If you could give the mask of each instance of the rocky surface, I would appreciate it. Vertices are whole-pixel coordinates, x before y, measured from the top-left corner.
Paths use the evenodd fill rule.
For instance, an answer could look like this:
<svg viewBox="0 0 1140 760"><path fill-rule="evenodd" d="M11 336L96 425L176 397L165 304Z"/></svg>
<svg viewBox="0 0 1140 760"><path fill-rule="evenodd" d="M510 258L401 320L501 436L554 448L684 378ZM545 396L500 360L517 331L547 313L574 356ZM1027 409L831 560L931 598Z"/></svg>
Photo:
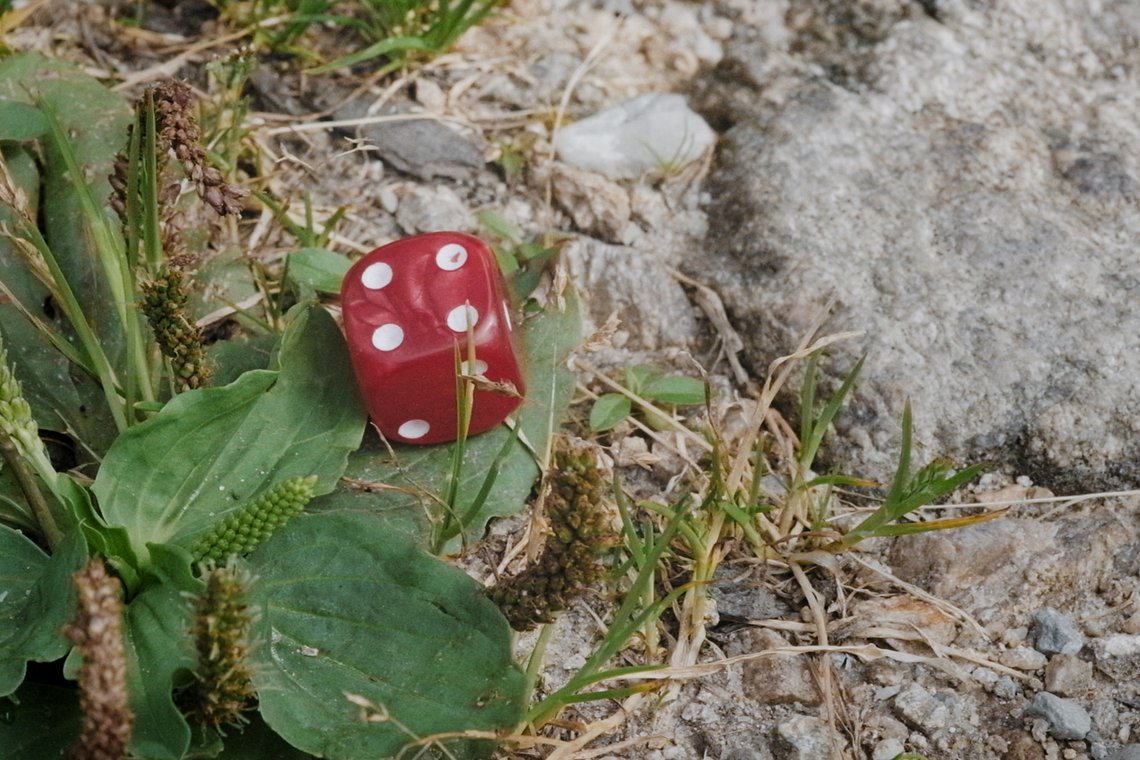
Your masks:
<svg viewBox="0 0 1140 760"><path fill-rule="evenodd" d="M834 372L844 371L864 351L869 356L853 412L838 427L844 446L836 461L880 477L888 472L904 399L914 400L919 438L930 452L966 459L994 458L1052 488L1082 491L1099 485L1121 487L1140 481L1140 261L1134 251L1140 232L1140 11L1134 3L1055 0L1003 3L805 0L730 4L741 14L724 59L697 85L703 109L725 133L709 183L711 227L704 254L687 262L687 271L709 279L720 290L758 368L790 349L829 298L838 298L831 329L862 329L864 338L835 351Z"/></svg>
<svg viewBox="0 0 1140 760"><path fill-rule="evenodd" d="M447 63L426 69L406 92L383 94L354 113L432 113L443 121L411 137L385 124L357 135L393 151L429 149L445 159L408 172L396 153L365 151L333 160L368 167L371 193L329 182L324 202L353 204L343 235L373 245L404 233L442 227L478 228L477 211L494 211L532 240L552 231L567 237L561 256L587 302L589 327L606 333L590 360L613 375L640 361L691 373L696 359L729 398L750 392L726 359L739 347L755 383L833 295L839 302L828 329L864 331L861 339L832 351L835 374L865 351L869 360L854 403L839 416L832 464L880 478L894 466L902 401L914 400L922 461L936 455L997 460L999 469L958 502L1018 500L1052 495L1033 484L1082 491L1136 480L1140 375L1136 190L1138 131L1133 10L1126 3L1106 4L1095 17L1076 2L1004 3L794 0L595 2L515 0L508 17L470 32ZM823 657L793 650L818 643L801 592L787 577L746 562L722 564L710 593L709 638L700 662L742 659L616 709L613 703L581 704L564 716L584 727L616 721L585 750L594 756L646 760L891 759L906 751L934 760L1129 758L1140 738L1135 638L1140 634L1140 504L1122 497L1069 508L1023 507L1007 518L973 527L874 543L812 578L825 597L832 646L852 648ZM687 156L685 165L610 172L558 144L558 137L641 94L679 92L721 135L707 180L708 157ZM604 439L632 496L657 499L685 465L669 447L626 430ZM557 620L541 682L548 691L564 683L590 655L607 602L594 597ZM497 525L490 547L506 547L517 524ZM289 143L308 162L335 150ZM507 158L525 155L524 169L509 171ZM821 687L825 668L833 679L830 702ZM634 140L629 165L646 157ZM464 143L484 151L481 167ZM488 49L507 63L484 63ZM452 120L481 126L481 137ZM519 639L522 658L534 636Z"/></svg>
<svg viewBox="0 0 1140 760"><path fill-rule="evenodd" d="M830 371L839 373L864 351L870 357L854 403L837 418L838 446L824 444L835 466L880 478L894 466L902 400L912 398L922 450L915 457L993 458L1000 465L956 504L1049 497L1049 490L1136 484L1140 438L1140 260L1137 256L1140 135L1140 11L1129 1L970 0L512 0L500 16L464 35L455 51L402 80L345 100L357 82L320 102L263 66L252 86L265 123L335 105L329 119L398 118L335 127L277 128L256 136L277 164L282 195L304 187L319 219L348 208L331 244L360 253L404 234L443 228L487 232L476 212L494 212L534 242L552 234L589 307L589 327L604 332L590 360L618 378L625 365L642 362L693 374L699 362L722 398L745 409L771 359L788 351L828 299L839 298L829 329L864 331L861 340L834 348ZM571 743L608 720L581 756L646 760L768 760L829 758L891 760L906 751L934 760L1136 760L1140 753L1140 502L1123 496L1073 505L1023 505L1005 518L963 529L870 542L808 570L827 616L831 654L802 651L820 643L802 592L786 572L737 553L720 565L712 584L700 675L629 701L576 704L555 735ZM646 93L679 93L721 134L707 181L709 155L614 174L558 151L556 133ZM628 429L603 438L632 497L668 499L685 464L673 449ZM597 594L557 619L540 681L547 693L565 683L592 654L612 601ZM522 516L497 522L465 567L486 581L523 531ZM80 16L61 18L49 36L73 34L78 19L98 38L108 29ZM677 626L667 614L656 654L664 658ZM270 239L260 245L278 256L294 242ZM730 365L740 347L751 377ZM517 642L521 660L535 643L533 633Z"/></svg>

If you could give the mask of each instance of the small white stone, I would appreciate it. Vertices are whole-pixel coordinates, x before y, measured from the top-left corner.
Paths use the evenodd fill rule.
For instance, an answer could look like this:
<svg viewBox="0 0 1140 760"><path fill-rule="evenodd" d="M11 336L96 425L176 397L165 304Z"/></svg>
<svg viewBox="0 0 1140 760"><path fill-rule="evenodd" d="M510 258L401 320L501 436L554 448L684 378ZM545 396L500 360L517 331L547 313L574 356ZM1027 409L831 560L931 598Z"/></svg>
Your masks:
<svg viewBox="0 0 1140 760"><path fill-rule="evenodd" d="M461 245L453 243L442 246L437 253L435 258L437 266L444 271L455 271L464 265L468 257L468 251Z"/></svg>
<svg viewBox="0 0 1140 760"><path fill-rule="evenodd" d="M476 359L472 364L466 360L461 363L461 372L463 375L472 376L484 375L488 368L488 364L481 360Z"/></svg>
<svg viewBox="0 0 1140 760"><path fill-rule="evenodd" d="M412 419L401 424L397 431L400 436L407 439L417 439L426 435L430 428L429 423L421 419Z"/></svg>
<svg viewBox="0 0 1140 760"><path fill-rule="evenodd" d="M631 179L652 172L668 174L697 159L716 142L716 134L700 116L688 108L683 96L669 93L649 93L626 101L561 129L553 141L560 160L573 166L602 174L613 179Z"/></svg>
<svg viewBox="0 0 1140 760"><path fill-rule="evenodd" d="M377 262L366 267L361 276L361 283L367 288L373 290L381 289L386 286L392 281L393 275L393 271L390 265L382 262Z"/></svg>
<svg viewBox="0 0 1140 760"><path fill-rule="evenodd" d="M380 326L372 333L372 343L375 348L381 351L391 351L400 346L404 339L404 332L400 326L392 323L388 323Z"/></svg>
<svg viewBox="0 0 1140 760"><path fill-rule="evenodd" d="M466 332L469 326L474 326L479 318L479 315L476 309L468 304L454 308L448 314L446 320L448 327L453 331L461 333Z"/></svg>

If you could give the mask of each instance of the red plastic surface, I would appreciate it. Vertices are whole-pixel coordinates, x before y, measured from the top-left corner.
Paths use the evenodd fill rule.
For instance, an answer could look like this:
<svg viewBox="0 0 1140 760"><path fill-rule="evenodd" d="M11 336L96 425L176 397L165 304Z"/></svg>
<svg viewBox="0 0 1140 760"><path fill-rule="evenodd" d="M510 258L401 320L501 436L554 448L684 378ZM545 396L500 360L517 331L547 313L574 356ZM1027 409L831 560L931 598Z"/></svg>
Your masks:
<svg viewBox="0 0 1140 760"><path fill-rule="evenodd" d="M486 390L475 390L469 434L477 434L501 424L519 405L525 388L513 336L511 309L493 252L481 240L461 233L437 232L402 239L374 250L355 263L344 278L341 294L344 324L358 385L373 422L386 438L399 442L426 444L450 441L457 437L455 350L465 362L468 358L468 320L471 324L476 364L464 374L481 375L492 382L513 384L520 396Z"/></svg>

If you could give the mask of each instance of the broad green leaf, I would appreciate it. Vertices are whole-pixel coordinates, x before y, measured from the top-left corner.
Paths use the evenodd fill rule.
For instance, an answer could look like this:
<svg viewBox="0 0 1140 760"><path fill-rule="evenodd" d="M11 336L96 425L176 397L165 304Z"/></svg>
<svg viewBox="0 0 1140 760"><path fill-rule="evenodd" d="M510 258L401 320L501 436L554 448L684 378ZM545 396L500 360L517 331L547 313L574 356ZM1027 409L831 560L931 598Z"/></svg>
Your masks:
<svg viewBox="0 0 1140 760"><path fill-rule="evenodd" d="M288 254L286 268L287 278L293 286L306 287L318 293L335 294L340 292L341 283L352 263L346 256L321 248L303 248Z"/></svg>
<svg viewBox="0 0 1140 760"><path fill-rule="evenodd" d="M246 371L258 369L266 369L270 362L278 337L272 334L267 333L253 336L238 336L229 340L219 341L207 347L207 357L212 369L211 384L216 387L232 383Z"/></svg>
<svg viewBox="0 0 1140 760"><path fill-rule="evenodd" d="M592 406L589 417L589 425L592 430L598 432L608 430L627 418L631 412L631 402L628 397L619 393L608 393L599 397Z"/></svg>
<svg viewBox="0 0 1140 760"><path fill-rule="evenodd" d="M130 745L133 755L151 760L179 760L190 743L190 727L174 703L172 693L175 676L182 669L191 670L197 662L189 633L191 618L190 604L187 595L172 586L155 585L139 594L127 607L124 628L127 680L131 709L135 716Z"/></svg>
<svg viewBox="0 0 1140 760"><path fill-rule="evenodd" d="M279 371L254 369L227 386L183 393L174 398L154 417L122 434L108 452L93 487L107 523L125 527L140 557L147 557L147 543L172 543L187 547L214 524L267 489L290 477L318 476L317 493L330 492L344 470L347 455L358 447L366 418L356 391L343 337L329 314L317 306L303 305L293 310L278 357Z"/></svg>
<svg viewBox="0 0 1140 760"><path fill-rule="evenodd" d="M28 103L0 97L0 141L14 141L19 142L31 140L41 135L47 131L48 125L44 115L34 106Z"/></svg>
<svg viewBox="0 0 1140 760"><path fill-rule="evenodd" d="M650 400L663 403L681 405L701 404L705 402L705 385L703 381L693 378L681 376L668 376L651 381L642 388L641 395Z"/></svg>
<svg viewBox="0 0 1140 760"><path fill-rule="evenodd" d="M69 645L61 631L73 615L75 594L71 575L82 566L86 558L86 545L78 531L68 535L51 557L45 554L23 534L0 525L0 651L0 695L12 694L23 680L26 662L30 660L45 662L60 658L68 652Z"/></svg>
<svg viewBox="0 0 1140 760"><path fill-rule="evenodd" d="M527 395L518 418L523 443L514 443L500 463L500 468L489 495L473 514L468 514L486 478L488 469L515 433L503 426L467 440L455 512L468 517L463 534L464 540L478 540L491 517L516 513L521 510L540 471L534 458L543 456L550 438L565 415L574 386L574 374L565 368L566 357L580 339L581 322L577 302L568 298L565 311L551 309L526 321L522 327L526 354ZM445 514L442 499L447 487L454 444L431 446L394 446L391 452L371 435L366 445L350 456L344 484L333 494L313 500L308 511L344 511L367 514L391 529L409 535L423 547L430 544L432 528L441 522ZM452 542L446 549L456 548L459 542Z"/></svg>
<svg viewBox="0 0 1140 760"><path fill-rule="evenodd" d="M75 370L34 325L6 298L0 298L0 328L11 366L41 428L73 434L93 450L100 453L106 450L116 431L97 382L81 371ZM49 291L32 275L16 252L15 242L0 235L0 279L8 293L49 327L66 336L72 334L61 311L49 298ZM0 146L9 174L30 205L29 213L35 215L39 204L39 170L32 155L21 146L7 144ZM14 226L16 211L0 202L0 225Z"/></svg>
<svg viewBox="0 0 1140 760"><path fill-rule="evenodd" d="M248 716L249 723L239 728L227 727L224 739L224 751L218 756L220 760L310 760L313 756L290 745L266 725L258 713L253 713Z"/></svg>
<svg viewBox="0 0 1140 760"><path fill-rule="evenodd" d="M257 579L251 597L261 610L254 634L253 671L263 719L291 744L307 752L340 760L369 760L391 756L415 739L450 731L511 729L521 717L525 693L524 676L511 659L511 636L505 620L471 577L415 547L411 542L365 516L334 514L301 515L249 557ZM387 722L363 722L360 708L345 697L346 693L359 695L389 713ZM469 757L486 750L486 743L449 740L445 746L455 757Z"/></svg>
<svg viewBox="0 0 1140 760"><path fill-rule="evenodd" d="M80 718L77 691L39 684L26 683L12 696L0 699L0 757L13 759L26 758L65 758L69 748L79 733Z"/></svg>
<svg viewBox="0 0 1140 760"><path fill-rule="evenodd" d="M0 60L0 97L30 105L38 98L57 115L84 173L82 180L88 182L95 197L103 201L112 194L109 178L116 153L126 145L128 125L133 117L127 100L69 64L32 54L22 54ZM108 308L110 293L83 213L80 194L61 154L49 138L42 141L42 228L46 239L113 365L117 366L122 352L122 331L113 308ZM120 226L113 211L106 205L102 210L114 230Z"/></svg>

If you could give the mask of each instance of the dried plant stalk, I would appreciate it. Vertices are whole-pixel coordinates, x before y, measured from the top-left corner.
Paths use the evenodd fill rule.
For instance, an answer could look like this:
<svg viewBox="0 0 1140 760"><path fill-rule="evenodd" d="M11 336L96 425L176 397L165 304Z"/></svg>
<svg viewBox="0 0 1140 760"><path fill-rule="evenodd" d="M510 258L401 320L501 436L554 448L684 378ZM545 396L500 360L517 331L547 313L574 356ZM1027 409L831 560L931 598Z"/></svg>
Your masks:
<svg viewBox="0 0 1140 760"><path fill-rule="evenodd" d="M72 756L78 760L121 760L125 757L131 734L133 716L129 708L122 622L121 588L118 579L108 574L102 559L92 558L85 567L73 576L78 593L79 609L75 621L65 629L65 633L74 643L83 660L78 677L82 723L80 736L72 749Z"/></svg>

